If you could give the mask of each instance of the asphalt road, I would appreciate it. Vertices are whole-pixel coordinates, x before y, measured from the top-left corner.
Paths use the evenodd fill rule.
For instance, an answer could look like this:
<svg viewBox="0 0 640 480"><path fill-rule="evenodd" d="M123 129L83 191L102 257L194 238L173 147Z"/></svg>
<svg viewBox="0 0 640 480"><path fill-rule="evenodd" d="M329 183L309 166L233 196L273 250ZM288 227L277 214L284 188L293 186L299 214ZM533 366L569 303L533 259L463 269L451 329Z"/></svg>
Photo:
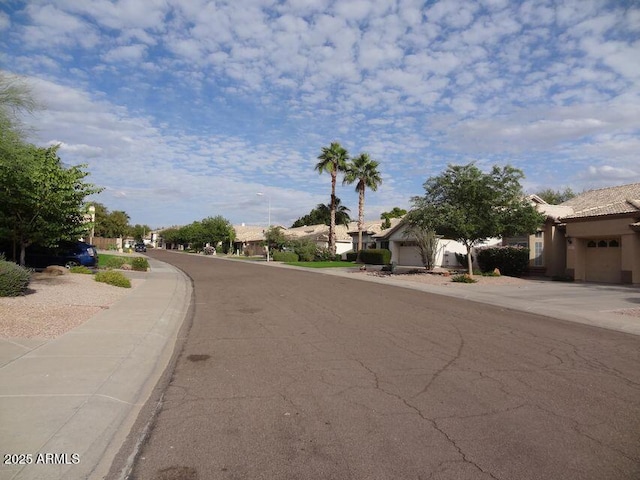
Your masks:
<svg viewBox="0 0 640 480"><path fill-rule="evenodd" d="M640 337L396 287L264 265L155 251L149 255L182 268L194 281L195 305L193 323L164 395L164 401L130 477L138 480L251 479L386 479L619 480L640 478Z"/></svg>

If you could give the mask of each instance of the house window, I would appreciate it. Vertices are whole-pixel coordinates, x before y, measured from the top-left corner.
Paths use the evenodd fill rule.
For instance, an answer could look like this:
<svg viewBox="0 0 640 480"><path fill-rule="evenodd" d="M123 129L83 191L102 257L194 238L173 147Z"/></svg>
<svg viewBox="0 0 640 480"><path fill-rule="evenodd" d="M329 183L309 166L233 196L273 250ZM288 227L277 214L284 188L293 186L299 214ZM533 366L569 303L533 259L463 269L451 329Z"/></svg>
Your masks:
<svg viewBox="0 0 640 480"><path fill-rule="evenodd" d="M587 247L590 248L595 248L597 246L595 241L590 241L587 243Z"/></svg>
<svg viewBox="0 0 640 480"><path fill-rule="evenodd" d="M543 242L540 242L536 241L534 245L534 253L535 255L534 260L534 266L543 266Z"/></svg>
<svg viewBox="0 0 640 480"><path fill-rule="evenodd" d="M606 248L608 245L607 241L603 240L602 240L598 242L598 247L601 248Z"/></svg>
<svg viewBox="0 0 640 480"><path fill-rule="evenodd" d="M543 233L545 232L541 231L537 231L535 234L535 238L541 238L543 237Z"/></svg>
<svg viewBox="0 0 640 480"><path fill-rule="evenodd" d="M382 243L381 241L381 248L384 249L389 249L389 243L391 242L387 241L383 241Z"/></svg>
<svg viewBox="0 0 640 480"><path fill-rule="evenodd" d="M609 243L609 247L619 247L619 242L616 240L611 240Z"/></svg>

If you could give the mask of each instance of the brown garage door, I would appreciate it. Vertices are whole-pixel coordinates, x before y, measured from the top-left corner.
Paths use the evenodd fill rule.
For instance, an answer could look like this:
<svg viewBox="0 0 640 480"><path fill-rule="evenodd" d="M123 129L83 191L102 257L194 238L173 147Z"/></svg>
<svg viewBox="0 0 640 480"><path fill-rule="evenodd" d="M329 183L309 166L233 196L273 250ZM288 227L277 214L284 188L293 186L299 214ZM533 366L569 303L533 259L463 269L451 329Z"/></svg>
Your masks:
<svg viewBox="0 0 640 480"><path fill-rule="evenodd" d="M592 239L587 241L586 258L586 267L585 276L587 281L609 283L621 283L621 250L619 237L612 239Z"/></svg>

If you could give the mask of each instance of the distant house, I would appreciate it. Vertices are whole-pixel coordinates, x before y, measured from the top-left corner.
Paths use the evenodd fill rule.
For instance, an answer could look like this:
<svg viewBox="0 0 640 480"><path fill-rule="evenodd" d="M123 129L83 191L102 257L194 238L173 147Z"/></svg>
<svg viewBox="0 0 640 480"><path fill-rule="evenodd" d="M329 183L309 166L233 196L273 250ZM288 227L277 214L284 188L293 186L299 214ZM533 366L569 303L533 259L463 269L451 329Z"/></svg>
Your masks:
<svg viewBox="0 0 640 480"><path fill-rule="evenodd" d="M539 211L546 215L546 221L534 235L523 237L505 239L505 244L520 244L529 247L531 252L530 269L546 276L566 275L576 280L609 283L640 284L640 183L619 186L587 191L559 205L550 205L533 195L531 201Z"/></svg>
<svg viewBox="0 0 640 480"><path fill-rule="evenodd" d="M233 243L233 254L240 255L246 255L253 256L267 254L264 246L265 236L265 228L260 226L247 226L245 224L233 226L235 233L235 239Z"/></svg>
<svg viewBox="0 0 640 480"><path fill-rule="evenodd" d="M313 225L284 229L285 236L298 239L308 239L314 242L320 248L328 248L329 242L329 226L324 224ZM341 254L350 251L352 247L351 242L351 238L348 233L348 228L344 225L336 225L336 254Z"/></svg>

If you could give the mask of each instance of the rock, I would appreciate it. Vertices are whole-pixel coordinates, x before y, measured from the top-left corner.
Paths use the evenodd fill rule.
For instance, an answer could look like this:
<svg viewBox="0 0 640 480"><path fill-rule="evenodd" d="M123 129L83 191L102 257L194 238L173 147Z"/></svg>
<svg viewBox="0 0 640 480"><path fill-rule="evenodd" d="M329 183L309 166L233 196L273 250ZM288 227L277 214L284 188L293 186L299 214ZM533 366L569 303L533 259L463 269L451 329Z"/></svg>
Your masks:
<svg viewBox="0 0 640 480"><path fill-rule="evenodd" d="M65 275L69 272L68 271L65 267L57 265L52 265L45 268L43 273L50 275Z"/></svg>
<svg viewBox="0 0 640 480"><path fill-rule="evenodd" d="M124 263L120 268L122 270L131 270L133 269L132 265Z"/></svg>
<svg viewBox="0 0 640 480"><path fill-rule="evenodd" d="M362 265L359 267L360 271L366 271L366 265Z"/></svg>
<svg viewBox="0 0 640 480"><path fill-rule="evenodd" d="M494 275L496 276L500 276L501 274L500 270L497 268L495 268L493 272Z"/></svg>

